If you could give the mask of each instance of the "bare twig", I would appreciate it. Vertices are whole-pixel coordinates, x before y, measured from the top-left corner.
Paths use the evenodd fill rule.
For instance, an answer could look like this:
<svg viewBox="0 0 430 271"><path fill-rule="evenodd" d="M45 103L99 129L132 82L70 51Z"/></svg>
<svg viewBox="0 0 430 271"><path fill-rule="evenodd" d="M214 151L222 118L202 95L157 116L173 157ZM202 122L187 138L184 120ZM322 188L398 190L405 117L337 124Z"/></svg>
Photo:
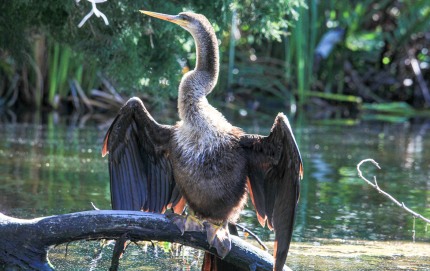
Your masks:
<svg viewBox="0 0 430 271"><path fill-rule="evenodd" d="M359 177L362 179L374 188L381 194L388 198L392 201L397 205L407 212L413 215L414 219L418 218L430 224L430 219L424 217L420 214L413 211L409 208L402 202L400 202L393 197L389 194L381 189L380 188L376 180L376 178L374 175L374 181L373 183L364 177L360 168L361 165L366 162L370 162L374 164L378 169L381 169L378 164L377 162L372 159L365 159L363 160L357 164L357 169Z"/></svg>
<svg viewBox="0 0 430 271"><path fill-rule="evenodd" d="M98 207L97 208L93 202L91 202L91 204L95 211L96 210L100 210Z"/></svg>
<svg viewBox="0 0 430 271"><path fill-rule="evenodd" d="M242 231L247 233L253 237L259 244L263 249L267 251L268 249L268 248L261 240L257 235L245 227L239 224L235 224L236 226L242 230Z"/></svg>

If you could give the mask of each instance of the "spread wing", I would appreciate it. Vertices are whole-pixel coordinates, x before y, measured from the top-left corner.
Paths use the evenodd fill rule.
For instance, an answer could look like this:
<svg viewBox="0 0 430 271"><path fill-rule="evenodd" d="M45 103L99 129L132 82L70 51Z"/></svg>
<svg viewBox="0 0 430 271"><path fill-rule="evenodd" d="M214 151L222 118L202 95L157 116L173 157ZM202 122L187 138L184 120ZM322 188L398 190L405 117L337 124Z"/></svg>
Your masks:
<svg viewBox="0 0 430 271"><path fill-rule="evenodd" d="M158 124L148 112L139 98L131 98L122 108L110 127L105 137L102 152L103 157L109 152L109 167L112 208L122 210L140 210L160 213L164 212L166 208L173 207L175 212L181 213L185 203L176 185L173 175L172 166L168 156L169 143L173 130L172 126Z"/></svg>
<svg viewBox="0 0 430 271"><path fill-rule="evenodd" d="M267 223L268 227L275 230L275 242L274 255L276 259L274 270L282 270L286 260L292 235L296 208L299 197L299 192L300 180L303 175L303 170L301 156L289 123L287 117L281 113L277 116L271 131L270 135L266 137L257 135L244 135L240 142L244 150L247 157L248 169L248 187L251 198L257 212L259 222L263 226Z"/></svg>

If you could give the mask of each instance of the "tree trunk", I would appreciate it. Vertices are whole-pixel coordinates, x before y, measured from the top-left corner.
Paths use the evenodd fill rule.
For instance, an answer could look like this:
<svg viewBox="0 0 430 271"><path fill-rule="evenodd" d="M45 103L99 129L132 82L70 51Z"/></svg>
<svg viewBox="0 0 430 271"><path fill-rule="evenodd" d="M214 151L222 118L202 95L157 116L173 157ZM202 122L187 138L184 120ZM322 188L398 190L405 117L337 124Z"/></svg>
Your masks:
<svg viewBox="0 0 430 271"><path fill-rule="evenodd" d="M24 270L55 270L49 263L47 253L51 246L78 240L113 239L118 239L126 232L131 241L144 241L154 240L174 242L204 250L216 255L216 250L210 247L206 240L206 232L185 232L183 236L172 219L180 216L173 214L168 215L131 211L96 210L31 219L29 220L13 218L0 213L0 268L2 263L5 268L20 268ZM273 270L273 257L266 252L259 249L235 236L231 236L232 242L232 249L224 260L240 267L252 270ZM283 270L289 270L286 266Z"/></svg>

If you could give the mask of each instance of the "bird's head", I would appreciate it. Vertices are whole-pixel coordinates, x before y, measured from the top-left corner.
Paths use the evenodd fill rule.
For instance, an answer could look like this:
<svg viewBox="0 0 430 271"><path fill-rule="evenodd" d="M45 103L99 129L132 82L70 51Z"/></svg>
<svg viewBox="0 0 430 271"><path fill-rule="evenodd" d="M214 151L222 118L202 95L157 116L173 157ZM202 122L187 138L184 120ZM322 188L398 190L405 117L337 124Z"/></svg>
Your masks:
<svg viewBox="0 0 430 271"><path fill-rule="evenodd" d="M207 31L208 28L212 28L209 22L205 16L191 12L182 12L177 15L170 15L142 10L140 10L141 13L160 19L170 22L174 23L182 27L188 31L192 34L196 34L201 31Z"/></svg>
<svg viewBox="0 0 430 271"><path fill-rule="evenodd" d="M182 12L177 15L170 15L142 10L140 12L153 17L177 24L178 25L190 32L194 39L196 46L196 66L194 70L188 72L182 79L179 88L180 93L192 92L194 96L199 97L209 94L217 83L219 71L219 61L218 42L213 27L204 15L198 14L191 12Z"/></svg>

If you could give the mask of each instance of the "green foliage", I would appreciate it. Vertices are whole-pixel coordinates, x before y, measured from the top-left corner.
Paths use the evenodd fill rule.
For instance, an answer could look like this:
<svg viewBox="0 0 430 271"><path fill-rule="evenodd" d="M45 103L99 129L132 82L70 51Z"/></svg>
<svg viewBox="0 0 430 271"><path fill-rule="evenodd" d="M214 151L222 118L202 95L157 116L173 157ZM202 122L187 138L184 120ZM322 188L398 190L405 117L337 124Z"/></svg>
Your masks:
<svg viewBox="0 0 430 271"><path fill-rule="evenodd" d="M288 35L280 42L262 39L250 33L250 28L242 24L242 42L238 42L237 50L248 50L258 58L284 59L285 65L285 79L289 93L293 92L297 95L284 95L286 101L297 96L299 104L308 104L308 97L323 99L332 104L363 100L367 102L403 101L415 106L424 106L417 85L407 86L404 81L417 84L416 76L408 63L411 57L417 58L421 65L424 78L429 78L430 56L429 52L430 44L428 37L430 26L430 9L425 1L378 0L354 1L308 1L293 11L299 15L297 20L290 21L288 25ZM345 36L333 49L327 59L323 59L314 63L316 45L326 33L337 28L344 30ZM255 62L248 62L247 65L260 65ZM249 90L255 92L255 88Z"/></svg>
<svg viewBox="0 0 430 271"><path fill-rule="evenodd" d="M394 114L405 115L414 115L414 110L411 106L406 103L402 102L393 102L389 103L371 104L363 104L363 108L370 111L374 111L382 113Z"/></svg>
<svg viewBox="0 0 430 271"><path fill-rule="evenodd" d="M317 76L324 86L323 92L352 94L363 97L366 102L380 102L384 100L407 102L415 106L420 105L421 96L417 95L420 91L415 91L402 82L406 79L412 80L416 77L408 63L411 56L421 60L423 68L429 66L428 49L430 45L428 39L424 38L430 27L430 9L426 0L411 1L393 0L340 1L334 0L323 2L319 5L320 14L325 16L320 24L325 25L327 30L336 27L343 27L346 31L343 46L337 46L328 59L323 63ZM351 67L345 69L345 64ZM426 53L422 54L422 47ZM422 69L423 73L428 71Z"/></svg>
<svg viewBox="0 0 430 271"><path fill-rule="evenodd" d="M294 26L291 30L291 35L289 39L289 46L286 53L286 63L288 63L290 67L295 67L295 76L296 86L299 98L299 104L304 104L307 98L307 94L310 90L310 86L312 81L312 70L317 31L317 10L316 1L311 1L309 8L301 7L299 10L299 18ZM286 72L290 73L290 71Z"/></svg>
<svg viewBox="0 0 430 271"><path fill-rule="evenodd" d="M29 18L35 14L28 13L21 19L21 12L20 7L23 5L24 1L18 1L4 1L0 2L0 8L2 15L0 15L0 48L9 52L17 59L21 60L24 57L21 53L22 49L24 48L28 50L29 48L28 40L26 38L26 31L25 31L29 24ZM3 15L7 14L7 16Z"/></svg>
<svg viewBox="0 0 430 271"><path fill-rule="evenodd" d="M81 86L88 91L95 87L97 69L95 60L90 56L85 57L82 53L72 51L71 47L52 40L48 40L48 47L50 50L48 53L48 62L49 68L47 76L47 84L48 93L47 102L55 108L59 107L56 98L65 98L69 93L69 81L75 78L80 85Z"/></svg>
<svg viewBox="0 0 430 271"><path fill-rule="evenodd" d="M299 103L306 103L311 90L314 97L338 97L325 94L339 94L363 96L366 101L370 101L363 92L374 92L370 97L383 97L388 100L411 101L416 92L408 88L401 93L397 91L404 78L414 78L413 72L405 64L411 54L421 62L430 66L429 52L424 33L430 29L430 10L426 0L418 0L413 2L400 0L331 1L299 0L251 1L226 0L210 1L161 2L153 0L112 0L98 4L98 8L109 18L109 26L105 25L102 19L92 16L81 29L76 26L91 9L91 4L86 1L56 1L16 0L0 2L0 75L7 83L0 86L0 96L8 84L12 85L14 76L19 73L21 80L27 73L29 83L36 94L34 100L51 104L56 94L66 95L68 79L77 79L86 91L94 85L96 72L100 71L110 79L118 90L128 95L142 94L155 98L157 102L176 95L182 69L177 60L186 59L193 66L195 55L192 37L185 31L177 26L142 15L137 11L143 9L172 14L187 10L205 14L213 24L221 43L221 60L226 63L230 40L232 10L236 11L241 37L236 43L237 56L249 54L283 61L284 77L278 80L284 84L282 88L275 88L288 100L294 98L291 89L297 90ZM315 46L322 35L334 27L345 28L345 42L337 46L328 59L323 61L317 73L313 68ZM358 78L351 78L344 66L349 63ZM45 49L38 42L41 36L46 40ZM420 39L422 47L413 44ZM314 91L326 93L316 96ZM222 71L222 77L226 76L226 70ZM49 59L40 59L43 54ZM225 88L221 81L219 88ZM79 68L79 60L84 66ZM18 81L17 87L24 85ZM258 66L260 61L251 64ZM243 62L242 67L250 63ZM263 67L255 67L255 71Z"/></svg>
<svg viewBox="0 0 430 271"><path fill-rule="evenodd" d="M185 10L192 10L206 15L210 21L214 23L219 38L223 39L228 35L231 12L231 7L239 10L245 27L253 28L252 33L258 33L267 38L279 39L281 33L286 26L285 16L289 15L293 17L293 8L300 5L301 0L287 1L278 1L273 4L261 1L251 4L238 1L189 1L179 4L171 2L123 0L98 4L98 8L106 15L110 24L106 27L100 17L92 16L80 30L77 26L80 21L91 9L91 4L85 1L76 4L75 1L54 1L21 0L16 1L5 1L0 4L3 15L1 15L0 48L16 60L24 60L33 54L32 44L35 32L58 42L48 49L50 53L50 77L48 100L52 101L58 84L61 90L67 77L78 77L67 72L72 54L80 54L82 59L94 59L96 64L120 89L131 95L141 91L160 97L175 96L178 83L182 75L178 59L188 59L194 62L195 54L190 35L176 26L144 16L137 11L143 9L172 14L176 14ZM63 44L60 54L58 44ZM67 45L73 51L67 51Z"/></svg>
<svg viewBox="0 0 430 271"><path fill-rule="evenodd" d="M295 23L299 17L299 11L302 6L305 6L305 0L289 0L267 1L254 1L250 0L240 1L236 0L231 3L230 7L238 13L241 25L241 29L248 32L250 34L256 35L255 39L259 39L263 38L271 40L281 41L290 25Z"/></svg>

